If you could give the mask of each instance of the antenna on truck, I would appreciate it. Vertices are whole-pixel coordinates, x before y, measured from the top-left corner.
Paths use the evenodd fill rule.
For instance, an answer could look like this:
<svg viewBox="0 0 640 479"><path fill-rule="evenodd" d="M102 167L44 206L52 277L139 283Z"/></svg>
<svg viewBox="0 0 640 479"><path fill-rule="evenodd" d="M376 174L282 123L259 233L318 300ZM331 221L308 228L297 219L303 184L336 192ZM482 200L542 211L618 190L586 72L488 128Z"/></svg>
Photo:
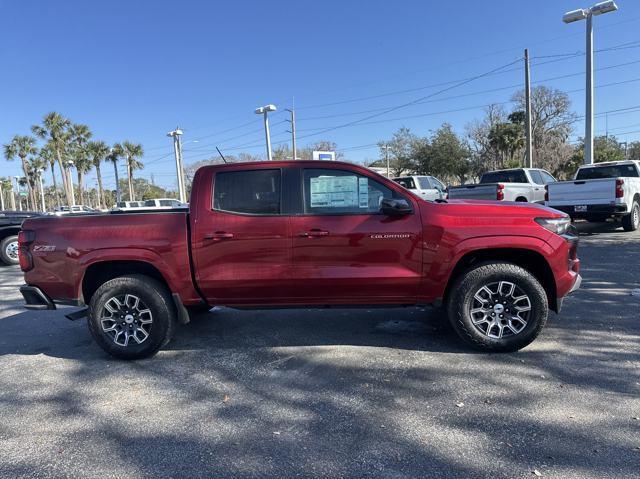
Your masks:
<svg viewBox="0 0 640 479"><path fill-rule="evenodd" d="M227 163L226 159L225 158L218 147L216 145L216 149L222 159L225 164Z"/></svg>

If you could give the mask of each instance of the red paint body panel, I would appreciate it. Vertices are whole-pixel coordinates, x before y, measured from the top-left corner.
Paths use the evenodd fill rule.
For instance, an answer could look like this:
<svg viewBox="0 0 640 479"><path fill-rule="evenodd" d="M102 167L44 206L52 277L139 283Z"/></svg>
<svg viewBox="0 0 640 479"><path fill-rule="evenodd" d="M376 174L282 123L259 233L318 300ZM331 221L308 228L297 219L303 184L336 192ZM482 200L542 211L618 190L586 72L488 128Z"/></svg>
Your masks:
<svg viewBox="0 0 640 479"><path fill-rule="evenodd" d="M532 204L479 201L426 202L410 194L399 185L360 166L338 162L275 161L201 167L194 179L189 214L182 212L163 212L49 217L26 220L22 229L35 231L35 242L28 246L33 253L35 266L25 274L26 283L39 287L54 300L81 300L82 282L87 267L98 262L130 260L147 262L158 269L173 292L178 293L185 304L196 304L200 299L200 291L208 303L232 306L282 306L308 304L411 304L432 302L442 297L454 267L464 255L474 251L498 248L520 248L540 254L552 269L558 298L567 295L576 280L579 264L571 245L566 239L544 229L533 220L537 217L560 217L565 215L552 209ZM377 214L307 215L300 213L283 216L256 216L215 211L212 199L216 172L264 168L279 169L307 167L351 170L383 184L408 200L414 211L406 216L393 217ZM189 253L192 257L197 288L193 283ZM42 246L55 246L55 251L36 251ZM300 234L320 231L321 235L309 237Z"/></svg>

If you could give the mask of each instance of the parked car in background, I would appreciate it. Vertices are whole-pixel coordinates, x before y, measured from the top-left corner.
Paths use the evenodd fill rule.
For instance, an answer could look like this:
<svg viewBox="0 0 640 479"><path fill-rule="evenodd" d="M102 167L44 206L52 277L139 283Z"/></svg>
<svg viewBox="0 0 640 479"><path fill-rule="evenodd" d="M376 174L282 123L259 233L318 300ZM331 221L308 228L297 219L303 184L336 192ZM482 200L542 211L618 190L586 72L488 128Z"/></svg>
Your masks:
<svg viewBox="0 0 640 479"><path fill-rule="evenodd" d="M85 205L74 205L70 207L68 206L63 206L56 208L53 214L59 216L69 214L93 213L99 211Z"/></svg>
<svg viewBox="0 0 640 479"><path fill-rule="evenodd" d="M176 199L166 198L162 198L158 199L152 199L144 201L144 208L187 208L189 204L183 203Z"/></svg>
<svg viewBox="0 0 640 479"><path fill-rule="evenodd" d="M544 206L465 201L425 202L394 182L360 166L336 161L303 161L299 160L206 165L196 172L188 211L180 209L27 219L20 237L20 264L27 284L20 288L29 309L55 309L56 303L90 307L70 315L73 320L88 314L89 331L100 346L114 356L131 359L150 356L169 342L177 324L189 322L189 312L220 306L248 308L324 306L347 306L444 304L453 328L466 343L487 351L515 351L532 342L545 325L549 310L559 311L563 297L580 286L577 240L567 215Z"/></svg>
<svg viewBox="0 0 640 479"><path fill-rule="evenodd" d="M413 176L405 176L393 178L394 181L420 197L426 200L434 201L444 199L446 198L446 186L436 178L432 176L425 176L415 175Z"/></svg>
<svg viewBox="0 0 640 479"><path fill-rule="evenodd" d="M569 214L574 219L585 219L592 222L603 222L612 217L621 219L623 228L627 231L637 230L640 225L640 161L619 161L617 162L606 162L581 166L576 173L574 180L553 183L547 186L547 198L546 205Z"/></svg>
<svg viewBox="0 0 640 479"><path fill-rule="evenodd" d="M483 174L478 184L465 185L448 188L448 198L453 199L470 199L526 202L535 203L543 203L545 199L545 185L556 181L554 177L546 171L541 169L518 168L492 171Z"/></svg>
<svg viewBox="0 0 640 479"><path fill-rule="evenodd" d="M18 254L18 235L23 221L27 218L41 216L43 213L35 212L7 211L0 211L0 262L9 265L14 265L19 263Z"/></svg>

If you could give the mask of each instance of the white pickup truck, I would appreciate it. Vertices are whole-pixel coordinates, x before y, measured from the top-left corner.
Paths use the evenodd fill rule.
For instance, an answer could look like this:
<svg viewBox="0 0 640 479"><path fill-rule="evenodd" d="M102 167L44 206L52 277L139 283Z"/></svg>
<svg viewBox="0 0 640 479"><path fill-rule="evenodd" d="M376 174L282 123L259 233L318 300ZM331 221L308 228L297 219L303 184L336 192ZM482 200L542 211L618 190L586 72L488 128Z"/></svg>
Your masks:
<svg viewBox="0 0 640 479"><path fill-rule="evenodd" d="M518 168L492 171L483 174L478 184L465 185L448 188L449 199L472 199L542 203L545 199L545 185L556 181L554 177L546 171L541 169Z"/></svg>
<svg viewBox="0 0 640 479"><path fill-rule="evenodd" d="M393 178L394 181L407 189L421 198L432 201L445 199L446 195L446 188L443 183L433 176L418 176L405 176Z"/></svg>
<svg viewBox="0 0 640 479"><path fill-rule="evenodd" d="M635 231L640 225L640 161L620 161L599 163L581 166L576 173L574 180L558 182L548 185L547 190L546 205L569 214L574 219L585 219L592 222L604 222L610 217L621 218L623 228L627 231Z"/></svg>

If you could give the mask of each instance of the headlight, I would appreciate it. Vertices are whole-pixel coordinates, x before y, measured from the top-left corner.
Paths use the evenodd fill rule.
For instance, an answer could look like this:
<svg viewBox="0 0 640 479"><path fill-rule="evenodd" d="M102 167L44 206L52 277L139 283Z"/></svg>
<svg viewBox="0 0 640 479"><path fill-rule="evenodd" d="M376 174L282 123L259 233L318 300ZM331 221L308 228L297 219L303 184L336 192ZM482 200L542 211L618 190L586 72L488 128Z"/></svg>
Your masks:
<svg viewBox="0 0 640 479"><path fill-rule="evenodd" d="M559 235L563 235L569 230L571 223L571 219L568 217L563 217L561 218L536 218L535 220L539 225L548 230Z"/></svg>

